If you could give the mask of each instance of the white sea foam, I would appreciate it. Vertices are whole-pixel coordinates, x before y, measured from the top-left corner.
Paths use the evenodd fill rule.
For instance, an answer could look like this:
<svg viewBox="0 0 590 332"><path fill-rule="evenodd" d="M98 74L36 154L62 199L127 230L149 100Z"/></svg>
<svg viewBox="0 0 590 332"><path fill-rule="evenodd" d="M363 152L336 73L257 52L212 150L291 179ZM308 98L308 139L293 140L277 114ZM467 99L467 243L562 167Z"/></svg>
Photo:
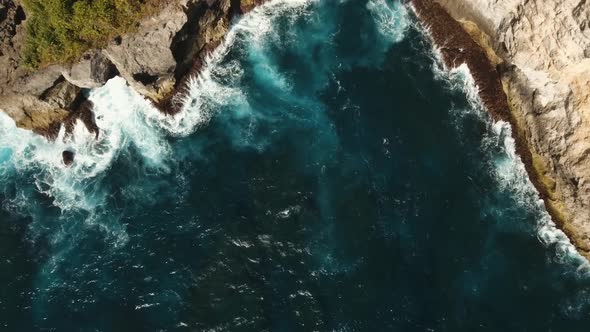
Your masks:
<svg viewBox="0 0 590 332"><path fill-rule="evenodd" d="M312 1L308 0L276 0L256 8L250 13L235 23L225 37L222 44L215 49L205 60L205 64L198 76L190 78L185 88L185 93L179 97L182 105L180 113L173 117L168 117L151 111L151 117L172 135L187 136L209 121L215 112L220 106L233 105L240 105L240 107L249 107L247 99L240 89L239 82L244 72L236 61L225 64L224 60L232 48L237 46L236 40L246 40L250 48L261 48L265 41L273 31L273 22L276 17L289 13L291 17L298 17L305 12L305 8Z"/></svg>
<svg viewBox="0 0 590 332"><path fill-rule="evenodd" d="M8 192L4 202L5 206L16 212L37 217L29 235L32 240L47 230L52 220L44 218L39 202L35 200L31 190L36 190L52 200L53 205L75 216L76 221L102 231L115 247L125 244L128 239L127 232L114 216L107 216L101 212L110 194L104 187L103 178L120 152L133 145L143 157L145 166L158 171L167 171L165 160L169 147L161 134L146 121L141 114L149 105L145 100L133 92L121 78L110 80L103 88L94 90L89 97L95 104L96 121L101 130L98 140L81 122L77 124L71 136L65 137L63 127L56 142L51 142L29 131L17 128L12 119L0 112L0 145L3 151L9 151L0 163L0 183L6 188L15 188L13 193ZM73 224L51 227L51 243L58 243L71 235ZM75 162L68 168L63 163L61 153L66 150L75 151ZM67 247L62 247L61 252L55 254L48 263L49 270L58 263ZM34 187L30 188L29 181L33 181ZM75 221L66 217L64 221Z"/></svg>
<svg viewBox="0 0 590 332"><path fill-rule="evenodd" d="M375 19L378 30L383 36L394 42L400 42L405 36L406 32L410 25L410 21L406 7L399 1L390 2L385 0L371 0L367 2L366 7L371 13Z"/></svg>
<svg viewBox="0 0 590 332"><path fill-rule="evenodd" d="M91 212L102 200L84 193L88 180L101 174L110 167L120 152L132 145L143 157L147 165L161 171L167 171L166 162L170 149L165 137L170 134L180 136L188 135L208 121L219 106L231 103L248 105L237 84L243 73L237 62L222 63L237 38L247 38L249 43L263 43L265 35L272 31L273 18L288 11L301 12L309 0L276 0L259 7L236 23L228 33L223 43L208 57L200 75L189 80L186 93L182 98L182 112L174 117L163 115L147 101L127 86L123 78L114 78L104 86L92 91L89 98L95 104L94 111L100 134L97 141L81 122L76 125L73 134L65 139L63 127L56 142L50 142L31 132L17 128L12 119L0 112L0 174L7 182L8 173L37 169L36 184L39 190L54 199L54 204L64 210L82 209ZM75 163L69 168L63 164L61 155L64 150L75 151ZM16 205L26 205L27 198L23 195L22 202L11 202Z"/></svg>
<svg viewBox="0 0 590 332"><path fill-rule="evenodd" d="M0 111L0 185L13 192L5 191L4 207L21 214L37 217L43 214L41 204L33 199L34 191L44 194L60 210L73 216L72 221L101 230L116 248L128 242L127 232L114 211L108 212L107 202L111 194L103 179L108 174L113 163L131 148L142 156L141 172L169 172L170 148L167 136L187 136L209 121L216 111L225 106L238 106L231 109L247 111L248 103L240 88L243 71L238 61L225 61L229 52L245 45L250 48L263 49L266 39L274 37L273 22L278 16L285 16L295 19L304 13L309 0L275 0L257 8L234 24L221 45L208 56L200 74L190 79L186 87L186 93L181 97L182 111L174 117L163 115L149 102L130 88L122 78L114 78L102 87L91 91L89 98L94 104L94 113L100 134L97 140L81 122L77 123L71 136L65 137L65 129L61 130L56 141L51 142L29 131L17 128L13 120ZM75 231L68 226L54 227L46 224L53 221L40 217L29 236L33 240L49 230L51 243L60 243ZM64 246L50 258L46 268L50 273L74 246ZM66 150L75 152L75 162L68 168L62 163L62 152ZM33 178L34 186L19 180L27 177ZM286 82L276 73L277 82L286 86ZM132 189L126 188L121 194L126 195Z"/></svg>
<svg viewBox="0 0 590 332"><path fill-rule="evenodd" d="M488 124L488 132L482 141L484 149L488 149L492 153L491 146L501 145L504 154L497 156L493 156L495 178L502 189L510 192L518 198L520 206L529 210L539 212L536 227L537 236L540 242L547 246L555 246L554 258L563 263L573 263L578 266L577 271L581 277L590 275L590 263L580 255L569 239L555 224L546 209L545 205L538 192L530 180L524 164L516 152L515 140L512 135L512 128L510 124L504 121L494 121L487 112L479 96L479 89L467 65L463 64L455 68L447 68L444 63L442 54L437 47L433 47L432 52L434 74L437 79L446 81L451 89L461 91L466 94L469 105L468 109L451 110L454 114L456 119L455 123L458 131L462 132L461 118L466 115L475 115ZM426 38L429 31L420 28ZM411 5L411 9L415 10Z"/></svg>
<svg viewBox="0 0 590 332"><path fill-rule="evenodd" d="M36 180L36 184L40 191L55 199L54 204L64 210L80 209L91 211L96 204L85 200L83 180L95 177L108 169L121 149L129 145L134 145L143 156L147 163L155 167L164 167L163 161L168 152L168 145L151 125L143 119L141 113L149 108L149 104L128 88L124 80L117 78L110 81L103 87L92 92L90 98L96 105L94 109L97 125L102 129L98 139L81 123L77 124L71 136L64 138L64 128L60 132L56 142L50 142L39 136L28 131L17 128L12 120L4 114L0 114L0 146L11 151L11 157L2 163L3 172L10 168L20 172L33 169L39 170ZM63 164L61 155L64 150L75 151L75 162L70 168Z"/></svg>

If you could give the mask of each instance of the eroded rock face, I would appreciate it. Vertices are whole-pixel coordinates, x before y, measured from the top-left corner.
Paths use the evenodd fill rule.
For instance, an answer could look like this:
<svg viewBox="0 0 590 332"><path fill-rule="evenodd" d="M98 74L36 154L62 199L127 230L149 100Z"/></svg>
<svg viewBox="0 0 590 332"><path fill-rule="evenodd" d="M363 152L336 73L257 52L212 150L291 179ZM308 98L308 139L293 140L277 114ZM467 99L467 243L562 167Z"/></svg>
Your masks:
<svg viewBox="0 0 590 332"><path fill-rule="evenodd" d="M136 33L116 38L102 53L114 64L123 78L138 92L154 100L159 100L174 84L174 71L178 62L171 49L172 40L182 28L188 19L186 11L189 1L185 0L172 1L157 15L141 22Z"/></svg>
<svg viewBox="0 0 590 332"><path fill-rule="evenodd" d="M90 50L76 63L51 66L33 71L22 66L20 56L25 36L26 15L16 0L0 0L0 69L0 109L15 119L18 126L52 137L66 118L69 125L76 114L88 119L87 103L83 105L84 112L79 111L80 88L96 88L105 84L107 80L117 75L121 75L139 92L157 101L159 95L172 90L174 83L173 74L177 61L174 57L170 48L173 39L187 20L186 7L189 0L178 0L170 2L161 13L140 23L136 33L116 38L105 50Z"/></svg>
<svg viewBox="0 0 590 332"><path fill-rule="evenodd" d="M0 109L13 118L19 127L32 130L51 138L57 136L60 124L68 115L67 106L73 99L79 89L64 80L61 73L62 68L58 66L52 66L32 72L20 65L20 51L24 38L24 24L26 20L26 14L17 1L9 0L0 0L0 4L3 8L0 23Z"/></svg>
<svg viewBox="0 0 590 332"><path fill-rule="evenodd" d="M73 102L81 90L81 88L70 83L62 77L62 78L55 82L53 86L44 92L40 97L40 99L48 103L52 106L60 109L69 110Z"/></svg>
<svg viewBox="0 0 590 332"><path fill-rule="evenodd" d="M12 94L0 97L0 103L3 111L13 118L18 127L31 130L50 137L56 137L55 125L59 131L59 124L65 120L69 113L66 109L58 108L32 95Z"/></svg>
<svg viewBox="0 0 590 332"><path fill-rule="evenodd" d="M208 54L214 50L222 41L230 26L231 22L236 15L244 14L259 5L263 4L267 0L206 0L208 1L190 2L187 11L188 19L186 23L174 38L171 47L174 55L178 62L174 71L175 83L172 91L156 102L156 107L168 114L174 114L181 110L174 97L182 93L187 79L199 73Z"/></svg>
<svg viewBox="0 0 590 332"><path fill-rule="evenodd" d="M472 22L491 37L491 47L507 64L503 77L504 86L521 129L525 134L532 151L536 171L544 176L545 185L549 188L551 204L561 211L565 222L562 226L582 253L590 258L590 2L583 0L438 0L456 20Z"/></svg>

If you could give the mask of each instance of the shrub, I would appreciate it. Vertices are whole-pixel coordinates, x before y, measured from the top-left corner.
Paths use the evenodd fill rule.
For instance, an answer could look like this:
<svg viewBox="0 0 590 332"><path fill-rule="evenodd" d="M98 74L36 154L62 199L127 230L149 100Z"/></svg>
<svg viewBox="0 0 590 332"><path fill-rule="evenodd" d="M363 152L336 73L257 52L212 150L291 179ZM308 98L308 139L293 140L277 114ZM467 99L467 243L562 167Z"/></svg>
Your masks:
<svg viewBox="0 0 590 332"><path fill-rule="evenodd" d="M22 0L27 14L26 29L27 34L22 56L25 65L35 68L53 63L60 63L73 61L80 57L82 53L91 48L98 48L106 46L107 42L116 36L131 31L139 19L153 12L162 1L156 0Z"/></svg>

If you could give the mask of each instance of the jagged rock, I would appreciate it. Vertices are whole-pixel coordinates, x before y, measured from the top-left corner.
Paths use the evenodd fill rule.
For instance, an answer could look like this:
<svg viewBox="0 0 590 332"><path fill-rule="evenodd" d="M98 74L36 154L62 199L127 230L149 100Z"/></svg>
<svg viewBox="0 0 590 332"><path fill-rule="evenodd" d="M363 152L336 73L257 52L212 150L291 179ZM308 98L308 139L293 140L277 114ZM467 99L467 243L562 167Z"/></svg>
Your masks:
<svg viewBox="0 0 590 332"><path fill-rule="evenodd" d="M175 102L175 96L183 93L186 82L190 77L199 73L207 57L222 41L229 28L231 20L237 15L242 14L258 5L262 4L267 0L213 0L202 3L195 3L187 9L188 18L187 22L174 38L171 47L175 58L179 60L174 73L176 80L173 91L164 96L155 104L159 109L168 114L175 114L181 109Z"/></svg>
<svg viewBox="0 0 590 332"><path fill-rule="evenodd" d="M262 1L260 0L241 0L240 3L240 8L242 13L245 13L251 10L262 3Z"/></svg>
<svg viewBox="0 0 590 332"><path fill-rule="evenodd" d="M62 78L60 82L55 84L55 85L43 93L40 98L56 108L64 109L69 110L76 97L80 92L81 88L75 85L74 85Z"/></svg>
<svg viewBox="0 0 590 332"><path fill-rule="evenodd" d="M64 126L65 124L66 135L70 135L74 129L75 124L79 119L85 126L88 131L89 132L94 134L96 139L98 139L100 133L100 129L98 126L93 112L92 112L94 104L89 100L87 98L83 92L78 94L70 107L71 111L67 118L63 122Z"/></svg>
<svg viewBox="0 0 590 332"><path fill-rule="evenodd" d="M71 151L65 150L67 151L63 151L62 156L63 161L64 165L69 166L70 166L73 164L75 156L75 153Z"/></svg>

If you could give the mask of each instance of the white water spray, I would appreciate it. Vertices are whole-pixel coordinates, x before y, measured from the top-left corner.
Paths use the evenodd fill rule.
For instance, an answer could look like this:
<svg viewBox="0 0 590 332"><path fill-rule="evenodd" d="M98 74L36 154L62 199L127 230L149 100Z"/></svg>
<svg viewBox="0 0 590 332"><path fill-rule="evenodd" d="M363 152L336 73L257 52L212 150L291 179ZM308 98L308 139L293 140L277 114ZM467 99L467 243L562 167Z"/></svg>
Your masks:
<svg viewBox="0 0 590 332"><path fill-rule="evenodd" d="M577 265L580 276L590 275L590 263L579 254L567 236L554 223L536 189L530 180L524 164L516 152L516 145L512 133L512 128L510 124L504 121L493 121L487 112L484 105L479 96L479 89L467 65L463 64L450 70L443 65L442 55L439 50L433 49L433 56L434 60L433 71L438 79L445 80L453 90L460 90L466 95L469 103L469 109L452 110L456 119L455 124L458 131L462 131L460 119L467 114L474 115L488 125L487 135L482 140L484 150L493 151L492 146L500 145L503 151L503 155L493 156L493 166L494 176L502 190L509 192L517 198L520 206L531 211L539 211L540 218L536 222L536 229L538 240L547 247L555 246L554 258L563 263L573 263Z"/></svg>

